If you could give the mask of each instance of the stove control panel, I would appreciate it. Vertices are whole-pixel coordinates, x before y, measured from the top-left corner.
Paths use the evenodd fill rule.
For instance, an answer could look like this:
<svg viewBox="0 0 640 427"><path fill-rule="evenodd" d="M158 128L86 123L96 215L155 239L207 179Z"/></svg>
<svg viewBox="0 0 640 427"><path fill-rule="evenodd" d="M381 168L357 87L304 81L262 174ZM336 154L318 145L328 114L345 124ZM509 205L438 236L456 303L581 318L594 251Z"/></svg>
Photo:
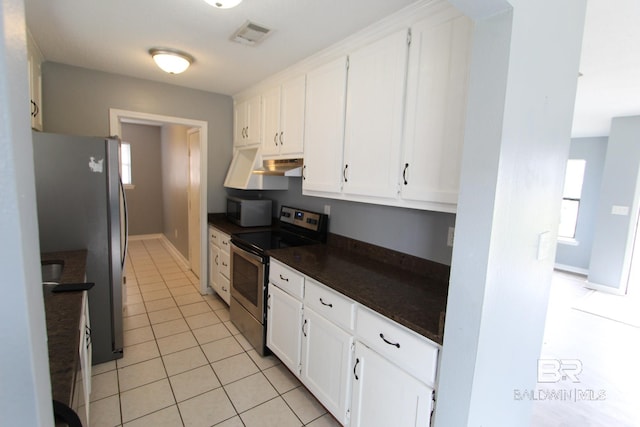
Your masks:
<svg viewBox="0 0 640 427"><path fill-rule="evenodd" d="M316 232L321 231L326 228L327 217L326 215L285 206L281 206L280 221L286 223L290 224Z"/></svg>

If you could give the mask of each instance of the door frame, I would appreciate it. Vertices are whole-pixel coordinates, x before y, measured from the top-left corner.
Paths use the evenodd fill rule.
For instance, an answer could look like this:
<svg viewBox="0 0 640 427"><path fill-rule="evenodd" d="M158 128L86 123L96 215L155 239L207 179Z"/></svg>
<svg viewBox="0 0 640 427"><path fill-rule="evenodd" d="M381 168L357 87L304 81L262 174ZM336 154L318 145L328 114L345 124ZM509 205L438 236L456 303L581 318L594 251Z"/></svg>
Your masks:
<svg viewBox="0 0 640 427"><path fill-rule="evenodd" d="M197 251L198 256L194 256L194 252L202 245L195 245L191 238L194 231L192 202L192 188L194 183L191 172L192 164L196 167L198 167L198 172L200 172L200 160L201 154L200 149L202 145L199 136L197 143L193 143L194 148L197 144L198 154L198 163L194 163L192 158L193 154L191 136L196 133L200 134L200 127L194 127L187 130L187 141L189 156L189 187L188 192L189 196L188 217L188 231L189 239L188 248L189 260L192 271L194 271L193 266L195 260L202 258L200 257L201 249ZM198 228L202 220L201 215L198 215L197 224ZM198 277L201 273L201 262L198 262ZM201 183L200 177L198 180L198 191L199 191ZM198 203L198 211L200 207L200 203Z"/></svg>
<svg viewBox="0 0 640 427"><path fill-rule="evenodd" d="M200 243L200 273L199 282L200 293L204 295L208 292L207 279L207 246L208 240L207 223L207 171L208 157L207 152L208 130L208 122L204 121L170 116L110 108L109 113L110 135L115 136L122 135L121 123L128 123L152 125L159 125L170 124L181 125L200 129Z"/></svg>

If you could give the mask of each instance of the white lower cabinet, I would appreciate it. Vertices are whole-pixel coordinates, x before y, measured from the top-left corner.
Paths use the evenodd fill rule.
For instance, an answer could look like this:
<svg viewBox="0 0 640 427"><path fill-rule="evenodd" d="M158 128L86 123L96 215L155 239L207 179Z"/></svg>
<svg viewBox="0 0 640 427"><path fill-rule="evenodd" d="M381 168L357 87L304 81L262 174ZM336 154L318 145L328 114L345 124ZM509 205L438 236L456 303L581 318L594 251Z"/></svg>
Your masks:
<svg viewBox="0 0 640 427"><path fill-rule="evenodd" d="M349 377L351 368L353 336L314 312L313 310L305 306L304 311L301 374L301 379L304 384L341 424L347 425L349 421L349 404L350 382Z"/></svg>
<svg viewBox="0 0 640 427"><path fill-rule="evenodd" d="M267 314L267 346L300 380L317 399L342 425L363 427L414 426L426 427L430 425L439 349L438 345L424 337L359 304L322 284L271 258Z"/></svg>
<svg viewBox="0 0 640 427"><path fill-rule="evenodd" d="M267 300L267 346L292 372L298 376L300 372L301 349L302 335L302 302L278 288L270 283Z"/></svg>
<svg viewBox="0 0 640 427"><path fill-rule="evenodd" d="M230 260L229 245L230 236L213 227L209 227L210 240L209 241L209 285L228 305L230 302Z"/></svg>
<svg viewBox="0 0 640 427"><path fill-rule="evenodd" d="M353 389L351 403L351 427L424 426L430 425L433 398L433 389L408 374L360 342L356 342L355 348L353 376Z"/></svg>
<svg viewBox="0 0 640 427"><path fill-rule="evenodd" d="M83 291L82 313L79 326L80 339L79 342L79 355L80 369L79 376L76 380L76 387L82 390L82 395L78 396L78 406L73 408L85 426L89 426L90 414L89 405L91 392L92 348L90 323L88 301L88 293Z"/></svg>

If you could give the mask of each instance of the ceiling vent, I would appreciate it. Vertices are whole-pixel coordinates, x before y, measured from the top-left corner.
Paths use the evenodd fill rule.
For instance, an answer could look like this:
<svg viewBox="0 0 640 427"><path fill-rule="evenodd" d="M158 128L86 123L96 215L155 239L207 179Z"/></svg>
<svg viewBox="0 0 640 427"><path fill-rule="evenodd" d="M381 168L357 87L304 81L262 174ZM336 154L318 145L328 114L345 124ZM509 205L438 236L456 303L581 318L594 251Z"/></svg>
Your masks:
<svg viewBox="0 0 640 427"><path fill-rule="evenodd" d="M247 45L253 46L257 45L263 41L263 40L273 31L267 28L249 21L246 21L231 37L232 41Z"/></svg>

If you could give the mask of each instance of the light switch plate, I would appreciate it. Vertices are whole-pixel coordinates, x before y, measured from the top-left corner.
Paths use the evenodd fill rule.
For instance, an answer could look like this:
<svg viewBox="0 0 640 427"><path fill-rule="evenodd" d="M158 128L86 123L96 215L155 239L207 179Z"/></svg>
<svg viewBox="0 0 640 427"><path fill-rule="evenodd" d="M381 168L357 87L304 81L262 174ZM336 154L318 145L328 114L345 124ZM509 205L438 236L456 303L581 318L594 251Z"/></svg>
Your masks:
<svg viewBox="0 0 640 427"><path fill-rule="evenodd" d="M628 216L629 214L629 208L630 207L626 206L613 205L611 210L611 214L615 215Z"/></svg>
<svg viewBox="0 0 640 427"><path fill-rule="evenodd" d="M454 227L450 227L448 228L447 245L449 247L453 247L454 235L455 229Z"/></svg>
<svg viewBox="0 0 640 427"><path fill-rule="evenodd" d="M550 231L545 231L539 235L539 238L537 254L537 260L543 260L549 257L551 249L551 235Z"/></svg>

